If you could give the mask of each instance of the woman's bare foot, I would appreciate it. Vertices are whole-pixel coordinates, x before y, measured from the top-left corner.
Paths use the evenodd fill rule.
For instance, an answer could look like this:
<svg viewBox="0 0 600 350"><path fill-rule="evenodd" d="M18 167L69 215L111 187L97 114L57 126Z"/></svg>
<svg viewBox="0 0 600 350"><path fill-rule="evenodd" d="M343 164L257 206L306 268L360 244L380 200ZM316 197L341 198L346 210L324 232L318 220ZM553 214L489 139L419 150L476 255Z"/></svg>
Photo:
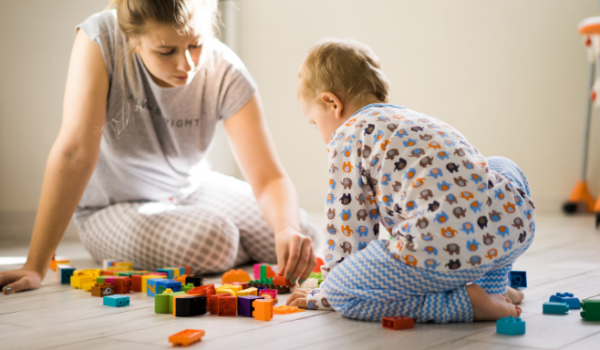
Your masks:
<svg viewBox="0 0 600 350"><path fill-rule="evenodd" d="M508 298L512 301L512 303L516 305L521 303L521 302L524 298L524 293L514 288L510 287L508 287L507 292L503 295Z"/></svg>
<svg viewBox="0 0 600 350"><path fill-rule="evenodd" d="M488 294L483 288L476 284L471 284L465 287L472 305L473 315L473 321L494 321L499 319L502 317L509 317L507 316L519 317L521 313L521 308L512 304L511 300L499 294Z"/></svg>

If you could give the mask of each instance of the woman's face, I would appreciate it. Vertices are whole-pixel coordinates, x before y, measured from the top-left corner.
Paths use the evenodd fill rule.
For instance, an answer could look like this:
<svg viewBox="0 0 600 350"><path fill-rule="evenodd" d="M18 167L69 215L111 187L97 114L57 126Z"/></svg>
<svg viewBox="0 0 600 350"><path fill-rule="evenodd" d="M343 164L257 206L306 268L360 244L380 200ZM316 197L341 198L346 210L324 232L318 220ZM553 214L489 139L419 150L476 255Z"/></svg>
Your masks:
<svg viewBox="0 0 600 350"><path fill-rule="evenodd" d="M156 84L163 87L171 87L185 85L191 81L196 71L202 49L201 42L201 37L198 33L180 34L173 26L159 24L152 27L147 34L138 39L137 45L135 47L135 52L139 54L143 62Z"/></svg>

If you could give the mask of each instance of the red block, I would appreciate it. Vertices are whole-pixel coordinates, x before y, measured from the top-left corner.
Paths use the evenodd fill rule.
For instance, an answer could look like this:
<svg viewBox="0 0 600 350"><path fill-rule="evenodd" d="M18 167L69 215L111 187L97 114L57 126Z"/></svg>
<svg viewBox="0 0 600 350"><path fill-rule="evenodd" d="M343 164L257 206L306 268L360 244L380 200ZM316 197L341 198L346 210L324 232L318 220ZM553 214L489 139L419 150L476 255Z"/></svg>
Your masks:
<svg viewBox="0 0 600 350"><path fill-rule="evenodd" d="M221 296L223 297L219 297L218 302L219 303L218 308L218 315L221 316L237 316L237 298L233 296Z"/></svg>
<svg viewBox="0 0 600 350"><path fill-rule="evenodd" d="M207 298L207 306L209 309L209 313L217 315L219 312L219 298L225 296L230 296L230 294L226 293L221 293L217 294L214 294ZM210 299L210 303L208 303L209 301Z"/></svg>
<svg viewBox="0 0 600 350"><path fill-rule="evenodd" d="M114 282L114 286L115 294L126 294L131 292L131 278L123 276L119 276L122 278L115 278Z"/></svg>
<svg viewBox="0 0 600 350"><path fill-rule="evenodd" d="M291 287L290 281L284 278L286 277L277 275L278 276L273 277L272 283L274 284L272 285L287 287Z"/></svg>
<svg viewBox="0 0 600 350"><path fill-rule="evenodd" d="M415 322L413 318L406 317L402 316L392 316L388 317L382 317L382 324L383 328L386 328L394 330L406 329L410 328L414 328L414 324Z"/></svg>
<svg viewBox="0 0 600 350"><path fill-rule="evenodd" d="M321 266L325 264L324 263L323 259L322 259L318 257L316 260L317 262L315 269L314 268L313 272L317 273L321 272Z"/></svg>
<svg viewBox="0 0 600 350"><path fill-rule="evenodd" d="M188 291L186 294L195 295L206 295L207 299L207 308L210 308L210 303L211 301L210 296L215 294L215 291L214 284L207 284L209 285L205 285L197 287L196 287Z"/></svg>
<svg viewBox="0 0 600 350"><path fill-rule="evenodd" d="M142 291L142 287L141 283L142 281L141 277L147 275L161 275L167 278L167 274L163 273L154 272L141 275L135 275L131 276L131 291L137 292L141 292Z"/></svg>
<svg viewBox="0 0 600 350"><path fill-rule="evenodd" d="M233 285L238 285L242 286L242 288L243 290L248 288L248 282L230 282L232 283L227 283Z"/></svg>
<svg viewBox="0 0 600 350"><path fill-rule="evenodd" d="M114 275L114 271L104 271L104 270L100 272L100 275L103 276L112 276Z"/></svg>

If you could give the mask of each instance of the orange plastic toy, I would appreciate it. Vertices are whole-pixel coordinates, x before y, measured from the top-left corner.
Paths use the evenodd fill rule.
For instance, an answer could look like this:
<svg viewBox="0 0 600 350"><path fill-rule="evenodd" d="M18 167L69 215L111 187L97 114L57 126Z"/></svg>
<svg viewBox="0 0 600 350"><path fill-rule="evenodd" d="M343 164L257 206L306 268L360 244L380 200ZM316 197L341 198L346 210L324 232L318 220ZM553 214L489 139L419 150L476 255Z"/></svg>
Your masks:
<svg viewBox="0 0 600 350"><path fill-rule="evenodd" d="M186 330L177 333L170 336L168 339L174 346L180 345L181 346L188 346L191 344L201 340L201 338L205 335L205 331L203 330L186 329Z"/></svg>
<svg viewBox="0 0 600 350"><path fill-rule="evenodd" d="M223 284L227 283L238 282L249 282L251 279L248 273L247 273L240 269L236 270L231 269L222 276L222 282Z"/></svg>
<svg viewBox="0 0 600 350"><path fill-rule="evenodd" d="M320 258L318 256L316 260L317 262L316 266L313 271L313 272L317 273L321 272L321 266L324 265L324 260Z"/></svg>
<svg viewBox="0 0 600 350"><path fill-rule="evenodd" d="M393 316L389 317L382 317L382 324L383 328L386 328L394 330L406 329L410 328L414 328L414 324L415 322L413 318L406 317L402 316Z"/></svg>
<svg viewBox="0 0 600 350"><path fill-rule="evenodd" d="M295 306L294 306L280 305L282 306L277 306L273 308L273 313L276 314L287 314L303 312L306 310L302 309L301 309Z"/></svg>
<svg viewBox="0 0 600 350"><path fill-rule="evenodd" d="M207 299L207 308L211 307L210 306L210 300L211 302L210 296L215 294L216 290L215 292L214 284L209 284L202 286L196 287L188 291L186 294L193 295L206 295Z"/></svg>
<svg viewBox="0 0 600 350"><path fill-rule="evenodd" d="M273 277L272 283L274 284L272 285L287 287L291 287L290 281L284 278L286 277L282 276L278 276L280 275Z"/></svg>
<svg viewBox="0 0 600 350"><path fill-rule="evenodd" d="M257 299L252 302L252 306L255 310L251 313L253 317L258 320L269 321L273 318L273 304L271 300L263 299Z"/></svg>

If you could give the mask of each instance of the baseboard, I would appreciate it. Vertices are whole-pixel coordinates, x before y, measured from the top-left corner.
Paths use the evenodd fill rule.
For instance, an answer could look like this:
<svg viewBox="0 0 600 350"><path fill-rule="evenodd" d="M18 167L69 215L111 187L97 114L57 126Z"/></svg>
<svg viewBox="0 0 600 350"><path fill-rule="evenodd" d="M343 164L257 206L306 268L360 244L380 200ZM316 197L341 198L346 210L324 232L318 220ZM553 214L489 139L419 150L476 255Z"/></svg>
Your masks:
<svg viewBox="0 0 600 350"><path fill-rule="evenodd" d="M0 238L21 239L30 239L31 237L34 225L36 213L34 212L0 212ZM73 239L78 238L77 229L74 223L71 221L68 226L63 237L66 238Z"/></svg>

